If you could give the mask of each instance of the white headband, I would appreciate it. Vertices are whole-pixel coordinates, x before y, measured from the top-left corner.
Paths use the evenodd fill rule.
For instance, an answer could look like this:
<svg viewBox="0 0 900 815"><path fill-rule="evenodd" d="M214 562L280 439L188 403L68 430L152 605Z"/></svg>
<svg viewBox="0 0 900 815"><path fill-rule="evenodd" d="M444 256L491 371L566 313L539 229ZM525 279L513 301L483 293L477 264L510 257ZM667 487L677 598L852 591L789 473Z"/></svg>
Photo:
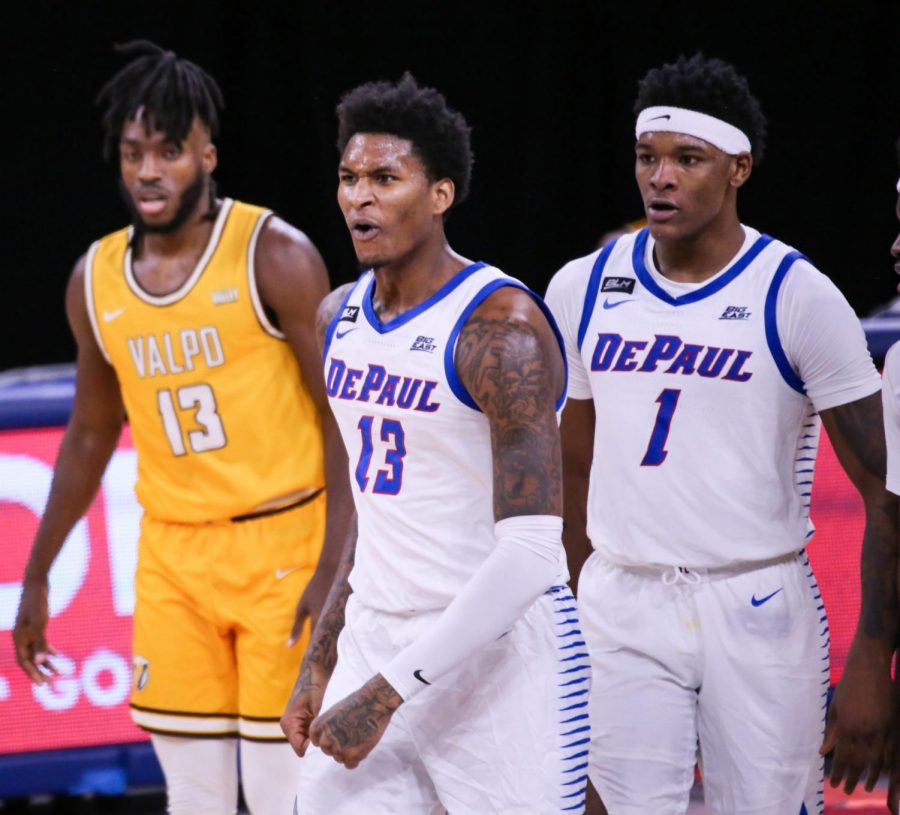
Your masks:
<svg viewBox="0 0 900 815"><path fill-rule="evenodd" d="M656 106L643 109L637 117L635 137L639 138L643 133L655 131L672 132L693 136L708 142L729 155L736 155L743 152L751 152L751 143L746 134L736 127L718 118L699 112L683 108L666 106Z"/></svg>
<svg viewBox="0 0 900 815"><path fill-rule="evenodd" d="M897 192L900 193L900 179L898 179L897 186Z"/></svg>

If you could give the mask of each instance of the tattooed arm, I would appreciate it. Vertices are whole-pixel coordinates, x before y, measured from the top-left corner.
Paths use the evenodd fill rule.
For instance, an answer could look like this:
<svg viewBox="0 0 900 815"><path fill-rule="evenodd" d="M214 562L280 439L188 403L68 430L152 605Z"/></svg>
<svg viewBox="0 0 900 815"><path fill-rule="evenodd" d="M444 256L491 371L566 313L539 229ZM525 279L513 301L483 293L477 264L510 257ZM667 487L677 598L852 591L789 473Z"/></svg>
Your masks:
<svg viewBox="0 0 900 815"><path fill-rule="evenodd" d="M348 579L354 563L357 533L355 512L351 516L341 559L331 587L311 636L296 683L281 720L281 727L295 751L303 757L309 744L310 724L319 712L326 687L337 661L337 640L343 628L345 607L352 591ZM319 347L323 349L328 326L352 284L348 284L327 295L318 308L316 316L316 330Z"/></svg>
<svg viewBox="0 0 900 815"><path fill-rule="evenodd" d="M473 312L460 334L456 352L456 370L489 422L493 465L493 504L498 540L495 548L431 628L406 648L364 686L315 719L309 731L312 742L349 768L357 766L378 743L399 704L505 633L559 575L562 563L560 445L554 405L564 386L564 367L558 343L542 312L526 292L505 287L492 294ZM482 599L487 595L493 599L487 606Z"/></svg>
<svg viewBox="0 0 900 815"><path fill-rule="evenodd" d="M522 515L562 515L562 490L560 440L555 405L564 387L565 372L560 347L545 317L530 295L519 289L507 287L494 292L473 313L460 333L456 354L457 369L462 381L490 422L494 477L493 503L496 520Z"/></svg>
<svg viewBox="0 0 900 815"><path fill-rule="evenodd" d="M822 419L840 462L863 498L866 518L861 561L862 602L857 628L842 679L836 691L830 708L823 753L834 750L830 783L836 787L844 779L846 792L851 792L862 776L866 775L866 789L872 789L888 753L892 714L890 667L898 632L897 574L898 570L898 513L896 497L885 489L886 458L880 394L876 394L822 412Z"/></svg>
<svg viewBox="0 0 900 815"><path fill-rule="evenodd" d="M350 525L342 559L305 654L298 677L281 719L281 727L298 756L304 756L310 741L310 726L320 710L325 691L337 661L337 640L344 626L346 605L352 590L348 581L355 557L357 530L355 514Z"/></svg>

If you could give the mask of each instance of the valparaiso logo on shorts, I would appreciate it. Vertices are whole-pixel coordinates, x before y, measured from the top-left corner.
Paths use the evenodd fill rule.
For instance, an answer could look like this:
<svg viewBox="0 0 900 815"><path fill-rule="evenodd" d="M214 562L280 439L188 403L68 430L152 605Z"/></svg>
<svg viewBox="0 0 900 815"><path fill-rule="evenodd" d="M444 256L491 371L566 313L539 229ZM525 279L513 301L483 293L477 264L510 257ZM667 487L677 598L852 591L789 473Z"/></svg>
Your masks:
<svg viewBox="0 0 900 815"><path fill-rule="evenodd" d="M147 685L149 681L149 661L138 655L133 656L134 676L134 684L137 691L142 691Z"/></svg>

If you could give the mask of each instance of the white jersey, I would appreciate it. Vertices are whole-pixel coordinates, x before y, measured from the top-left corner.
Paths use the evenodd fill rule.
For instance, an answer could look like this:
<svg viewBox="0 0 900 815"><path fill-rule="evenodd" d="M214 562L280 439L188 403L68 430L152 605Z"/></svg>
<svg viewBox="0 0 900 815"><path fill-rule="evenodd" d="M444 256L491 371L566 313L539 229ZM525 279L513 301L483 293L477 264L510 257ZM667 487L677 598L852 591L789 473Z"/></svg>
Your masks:
<svg viewBox="0 0 900 815"><path fill-rule="evenodd" d="M570 372L569 397L595 400L596 426L588 505L588 533L595 548L609 561L623 566L654 565L709 569L763 561L801 549L812 533L809 508L819 431L818 412L875 393L880 385L858 320L838 290L801 255L784 244L744 226L746 241L738 254L724 270L700 284L680 284L666 279L653 266L653 240L645 229L565 266L555 277L546 298L566 341Z"/></svg>
<svg viewBox="0 0 900 815"><path fill-rule="evenodd" d="M900 342L890 348L886 356L883 371L883 400L885 435L887 450L887 467L886 488L894 494L900 495Z"/></svg>
<svg viewBox="0 0 900 815"><path fill-rule="evenodd" d="M459 332L473 310L499 287L524 285L493 267L478 262L463 269L425 302L383 324L371 306L375 279L373 272L364 273L345 299L327 331L324 358L327 392L349 456L350 479L360 523L355 563L349 579L355 596L369 608L394 613L410 613L445 608L495 547L493 505L493 469L489 424L455 372L454 353Z"/></svg>

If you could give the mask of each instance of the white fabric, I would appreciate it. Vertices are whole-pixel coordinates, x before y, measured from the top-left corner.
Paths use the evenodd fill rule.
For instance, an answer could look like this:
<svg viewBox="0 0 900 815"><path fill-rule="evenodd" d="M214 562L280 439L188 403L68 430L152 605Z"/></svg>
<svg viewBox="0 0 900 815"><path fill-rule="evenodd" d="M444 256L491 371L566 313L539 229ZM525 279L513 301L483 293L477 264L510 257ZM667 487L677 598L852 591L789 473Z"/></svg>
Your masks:
<svg viewBox="0 0 900 815"><path fill-rule="evenodd" d="M789 387L766 338L765 309L775 271L791 248L772 240L740 274L717 291L690 303L669 304L641 284L632 248L644 231L618 239L602 275L633 281L633 292L599 289L580 351L576 345L589 281L598 252L565 265L552 281L546 297L566 342L570 398L594 398L597 418L588 510L588 530L593 544L610 561L625 565L661 565L714 568L769 559L801 548L811 531L808 509L819 427L817 412L871 395L881 386L858 320L835 286L803 259L789 269L775 300L775 322L789 368L803 380L806 396ZM648 238L641 265L651 282L675 298L715 283L731 266L701 284L675 283L664 278L652 264L653 237ZM684 364L672 372L675 360L658 364L655 370L635 371L661 337L674 337ZM708 354L733 348L728 364L718 378L687 374ZM671 410L668 436L661 434L666 460L651 466L644 464L667 401ZM590 370L602 336L618 348L612 370ZM741 260L760 235L745 227L746 241L734 260ZM745 358L735 375L747 381L726 381L728 368L741 352ZM625 359L625 342L633 353Z"/></svg>
<svg viewBox="0 0 900 815"><path fill-rule="evenodd" d="M789 562L718 581L669 584L615 567L594 553L582 570L578 587L582 625L592 662L590 775L611 815L683 815L687 808L699 738L707 812L713 815L780 815L821 811L824 763L818 752L824 730L824 713L829 681L828 627L820 594L804 553Z"/></svg>
<svg viewBox="0 0 900 815"><path fill-rule="evenodd" d="M452 389L454 330L463 314L486 285L522 285L493 267L470 268L455 277L423 305L383 326L370 308L374 277L370 271L362 276L346 303L345 319L336 321L323 359L329 400L348 452L351 486L359 517L359 533L355 564L349 579L355 595L369 607L393 613L407 613L446 608L496 546L492 503L493 469L489 423L481 411L462 402Z"/></svg>
<svg viewBox="0 0 900 815"><path fill-rule="evenodd" d="M497 542L496 547L460 592L429 629L381 668L380 672L404 700L408 700L463 661L504 634L551 585L564 568L565 556L561 541L563 523L561 516L513 516L495 524Z"/></svg>
<svg viewBox="0 0 900 815"><path fill-rule="evenodd" d="M240 750L241 785L250 815L288 815L292 810L297 779L301 768L300 760L288 742L265 743L241 739Z"/></svg>
<svg viewBox="0 0 900 815"><path fill-rule="evenodd" d="M454 815L557 815L562 811L582 814L586 780L585 755L589 739L587 701L591 676L573 598L567 587L543 596L514 624L508 635L496 640L397 710L378 745L358 767L349 771L314 747L300 762L297 812L301 815L441 815L447 810ZM434 624L438 611L409 617L368 610L353 595L347 605L345 627L339 638L337 664L323 700L323 711L360 687L378 668Z"/></svg>
<svg viewBox="0 0 900 815"><path fill-rule="evenodd" d="M199 739L151 734L151 740L165 777L167 793L167 812L171 815L234 815L238 810L238 788L237 739L232 738L214 739Z"/></svg>
<svg viewBox="0 0 900 815"><path fill-rule="evenodd" d="M882 395L886 444L887 452L887 468L886 487L892 493L900 495L900 343L891 346L886 356L883 371Z"/></svg>
<svg viewBox="0 0 900 815"><path fill-rule="evenodd" d="M656 106L643 109L637 117L635 132L636 139L646 132L672 132L693 136L709 143L730 155L751 151L751 144L747 135L738 128L716 117L696 111L672 106Z"/></svg>

